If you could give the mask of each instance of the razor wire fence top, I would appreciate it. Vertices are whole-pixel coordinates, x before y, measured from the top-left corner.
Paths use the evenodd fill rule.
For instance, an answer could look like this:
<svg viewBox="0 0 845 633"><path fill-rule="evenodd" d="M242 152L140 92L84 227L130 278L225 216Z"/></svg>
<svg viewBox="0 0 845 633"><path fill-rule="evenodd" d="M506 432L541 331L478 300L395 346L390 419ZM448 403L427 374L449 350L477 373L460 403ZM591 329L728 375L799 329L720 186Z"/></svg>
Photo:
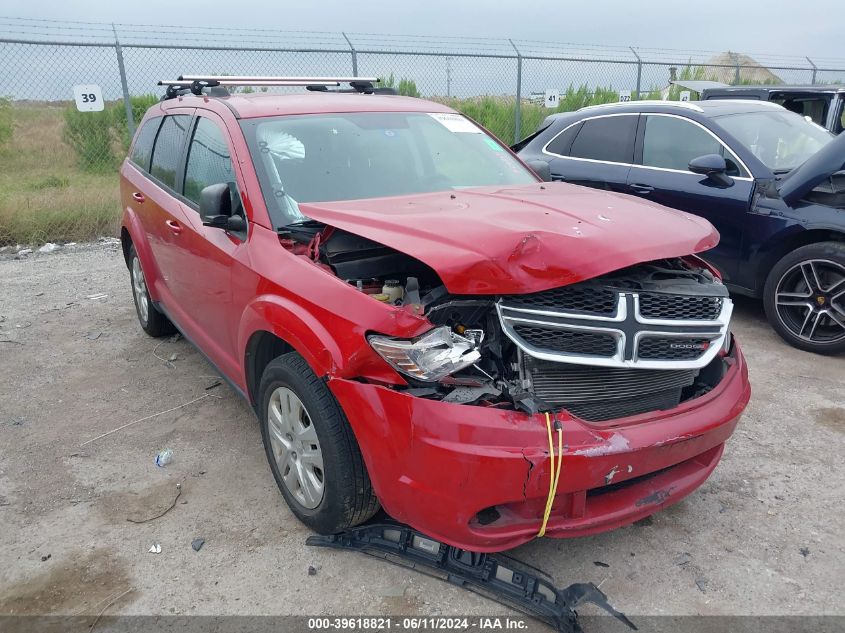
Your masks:
<svg viewBox="0 0 845 633"><path fill-rule="evenodd" d="M74 45L114 45L117 40L124 46L183 48L234 49L244 48L301 51L380 53L455 56L558 59L601 62L685 65L713 65L713 60L724 53L712 50L639 47L625 44L611 45L486 37L407 35L349 32L313 31L183 25L108 23L8 17L0 17L0 40L7 40ZM845 68L845 59L744 51L722 62L728 65L740 64L748 56L761 65L772 68L795 69L840 70Z"/></svg>

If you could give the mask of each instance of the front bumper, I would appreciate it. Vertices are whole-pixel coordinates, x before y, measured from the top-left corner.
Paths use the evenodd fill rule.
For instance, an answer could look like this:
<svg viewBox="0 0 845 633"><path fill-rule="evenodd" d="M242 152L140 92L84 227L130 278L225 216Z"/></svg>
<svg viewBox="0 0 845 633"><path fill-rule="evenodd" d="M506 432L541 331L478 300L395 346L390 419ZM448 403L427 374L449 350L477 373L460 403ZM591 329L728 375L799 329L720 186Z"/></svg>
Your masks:
<svg viewBox="0 0 845 633"><path fill-rule="evenodd" d="M474 551L502 551L534 539L539 529L549 488L550 466L545 416L478 406L459 405L414 397L385 387L342 379L330 379L328 384L346 413L360 446L373 486L385 510L394 518L451 545ZM715 467L750 397L747 367L738 345L734 346L726 375L711 392L672 409L604 423L587 423L563 413L556 415L563 428L564 453L562 473L545 535L553 537L572 537L596 533L629 524L685 497L703 483Z"/></svg>

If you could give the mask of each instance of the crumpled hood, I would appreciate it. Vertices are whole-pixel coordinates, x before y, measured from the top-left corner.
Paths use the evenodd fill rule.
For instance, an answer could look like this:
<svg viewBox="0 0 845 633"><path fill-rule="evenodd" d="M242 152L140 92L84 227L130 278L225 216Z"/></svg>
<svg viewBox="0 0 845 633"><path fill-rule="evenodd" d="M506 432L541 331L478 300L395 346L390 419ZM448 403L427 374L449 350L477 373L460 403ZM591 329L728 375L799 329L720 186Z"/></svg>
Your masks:
<svg viewBox="0 0 845 633"><path fill-rule="evenodd" d="M842 133L809 158L805 162L788 173L781 181L777 187L782 198L789 206L793 206L824 180L839 171L845 170L845 133Z"/></svg>
<svg viewBox="0 0 845 633"><path fill-rule="evenodd" d="M300 204L301 211L310 218L383 244L422 261L436 271L451 294L511 294L536 292L591 278L644 261L688 255L714 247L720 235L706 220L631 197L563 183L542 183L512 188L488 187L406 196L350 201Z"/></svg>

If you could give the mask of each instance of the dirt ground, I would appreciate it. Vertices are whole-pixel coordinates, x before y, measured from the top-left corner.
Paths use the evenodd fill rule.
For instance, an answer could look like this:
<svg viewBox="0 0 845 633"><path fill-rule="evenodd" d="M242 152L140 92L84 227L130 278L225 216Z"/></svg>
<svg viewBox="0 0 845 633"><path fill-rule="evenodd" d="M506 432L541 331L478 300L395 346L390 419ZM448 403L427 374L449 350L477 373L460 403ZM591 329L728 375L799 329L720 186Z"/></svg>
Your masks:
<svg viewBox="0 0 845 633"><path fill-rule="evenodd" d="M285 507L265 460L257 421L248 406L225 385L206 391L216 381L214 369L187 343L148 339L136 322L126 270L117 243L100 243L17 259L0 255L0 579L0 614L95 614L117 596L109 614L363 614L429 615L506 613L505 609L445 583L357 554L304 547L308 532ZM561 586L578 581L595 581L629 616L671 614L845 614L840 592L845 576L845 469L841 468L845 425L845 359L814 356L788 347L768 327L757 302L738 300L734 329L748 357L754 391L751 404L713 477L688 499L636 525L593 537L570 540L539 539L510 553L553 574ZM174 450L173 462L163 469L154 466L154 456L164 447ZM122 425L169 409L173 410L90 441ZM198 536L206 540L198 553L190 545ZM167 509L161 518L138 523ZM147 552L157 542L162 553Z"/></svg>

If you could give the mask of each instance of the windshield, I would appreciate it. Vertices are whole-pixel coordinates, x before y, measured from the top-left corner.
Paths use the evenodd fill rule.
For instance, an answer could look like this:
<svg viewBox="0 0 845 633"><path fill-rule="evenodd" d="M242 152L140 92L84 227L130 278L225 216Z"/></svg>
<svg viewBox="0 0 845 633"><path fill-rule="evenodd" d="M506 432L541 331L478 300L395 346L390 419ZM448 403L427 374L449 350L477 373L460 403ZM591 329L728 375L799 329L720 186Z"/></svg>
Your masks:
<svg viewBox="0 0 845 633"><path fill-rule="evenodd" d="M247 120L242 123L272 220L277 227L307 219L299 210L299 203L338 201L452 190L461 188L494 185L522 185L536 182L536 178L499 143L462 115L447 113L388 113L348 113L278 117Z"/></svg>
<svg viewBox="0 0 845 633"><path fill-rule="evenodd" d="M833 135L819 126L806 120L803 116L792 112L773 110L748 112L715 117L723 128L743 144L759 159L774 172L779 173L790 171L803 163L832 139Z"/></svg>

